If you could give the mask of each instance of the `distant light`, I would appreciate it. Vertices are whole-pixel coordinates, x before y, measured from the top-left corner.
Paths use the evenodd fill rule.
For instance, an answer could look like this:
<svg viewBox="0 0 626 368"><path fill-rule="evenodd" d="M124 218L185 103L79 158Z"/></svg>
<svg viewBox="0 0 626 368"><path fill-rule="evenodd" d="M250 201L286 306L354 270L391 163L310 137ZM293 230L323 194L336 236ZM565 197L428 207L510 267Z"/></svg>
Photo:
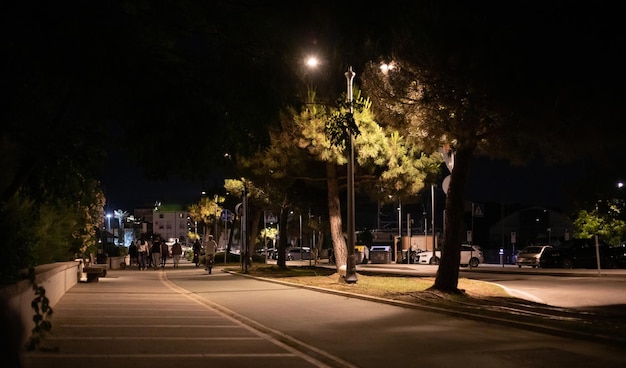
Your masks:
<svg viewBox="0 0 626 368"><path fill-rule="evenodd" d="M617 187L621 189L624 185L624 183L620 181L620 182L617 183Z"/></svg>

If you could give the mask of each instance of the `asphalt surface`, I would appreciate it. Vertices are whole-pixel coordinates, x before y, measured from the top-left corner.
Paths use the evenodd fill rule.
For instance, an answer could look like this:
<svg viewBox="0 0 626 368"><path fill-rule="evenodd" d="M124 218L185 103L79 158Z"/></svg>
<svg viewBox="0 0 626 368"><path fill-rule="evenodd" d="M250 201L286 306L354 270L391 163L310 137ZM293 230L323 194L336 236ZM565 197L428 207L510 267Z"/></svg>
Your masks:
<svg viewBox="0 0 626 368"><path fill-rule="evenodd" d="M559 336L483 320L470 319L440 311L430 311L377 300L368 300L230 274L215 268L212 275L188 262L176 269L169 266L164 270L109 270L106 277L95 283L80 283L69 290L54 308L51 332L39 350L24 353L23 361L26 368L53 367L174 367L178 368L206 366L239 367L397 367L417 366L434 367L470 366L475 367L611 367L626 366L626 357L621 346Z"/></svg>

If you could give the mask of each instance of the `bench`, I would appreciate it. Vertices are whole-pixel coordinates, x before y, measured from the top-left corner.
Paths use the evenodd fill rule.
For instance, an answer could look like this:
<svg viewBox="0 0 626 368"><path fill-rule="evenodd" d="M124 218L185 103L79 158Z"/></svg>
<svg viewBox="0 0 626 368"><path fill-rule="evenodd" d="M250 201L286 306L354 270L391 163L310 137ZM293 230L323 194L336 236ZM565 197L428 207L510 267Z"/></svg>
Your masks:
<svg viewBox="0 0 626 368"><path fill-rule="evenodd" d="M87 282L98 282L100 276L101 277L105 277L106 275L106 269L102 267L87 266L89 267L83 267L83 271L87 276Z"/></svg>

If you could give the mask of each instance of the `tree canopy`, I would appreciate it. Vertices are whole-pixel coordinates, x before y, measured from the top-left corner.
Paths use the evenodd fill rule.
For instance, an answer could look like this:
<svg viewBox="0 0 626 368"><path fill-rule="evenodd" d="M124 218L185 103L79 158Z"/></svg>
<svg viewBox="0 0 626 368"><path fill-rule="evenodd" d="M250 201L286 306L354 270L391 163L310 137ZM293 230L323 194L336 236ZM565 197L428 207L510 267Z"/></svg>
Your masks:
<svg viewBox="0 0 626 368"><path fill-rule="evenodd" d="M455 291L458 280L459 248L462 241L465 191L473 158L478 155L505 158L517 163L526 163L534 155L550 161L562 161L586 155L606 155L606 148L616 144L612 130L621 119L614 106L616 96L624 96L624 84L609 82L612 77L623 81L623 71L613 63L620 49L611 42L618 42L618 29L600 22L603 12L585 11L576 4L565 7L551 3L537 8L522 4L505 8L492 4L454 4L426 1L405 4L394 19L393 69L384 74L379 72L376 65L371 65L364 84L374 103L375 111L410 132L415 141L435 149L439 147L455 156L447 197L443 254L434 288L446 291ZM610 68L600 70L599 58ZM586 72L589 78L579 78Z"/></svg>

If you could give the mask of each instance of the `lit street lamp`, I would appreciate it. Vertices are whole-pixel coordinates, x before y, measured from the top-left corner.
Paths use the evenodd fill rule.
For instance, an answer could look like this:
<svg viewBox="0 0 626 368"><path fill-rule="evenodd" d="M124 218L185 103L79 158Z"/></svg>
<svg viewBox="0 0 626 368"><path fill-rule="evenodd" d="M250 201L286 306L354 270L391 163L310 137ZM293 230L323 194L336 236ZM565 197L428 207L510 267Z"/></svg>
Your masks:
<svg viewBox="0 0 626 368"><path fill-rule="evenodd" d="M111 220L112 214L108 213L106 214L107 222L107 228L105 234L106 234L104 242L103 242L101 251L103 255L105 252L105 246L108 244L109 238L111 234Z"/></svg>
<svg viewBox="0 0 626 368"><path fill-rule="evenodd" d="M349 159L347 165L348 194L347 203L347 231L348 251L345 281L347 283L357 283L355 252L355 210L354 165L354 140L352 131L349 127ZM353 115L353 93L352 88L353 80L356 75L350 66L345 75L347 82L347 97L349 104L350 114Z"/></svg>
<svg viewBox="0 0 626 368"><path fill-rule="evenodd" d="M111 230L111 219L112 215L109 213L107 213L106 216L108 224L107 229L107 230L110 234Z"/></svg>
<svg viewBox="0 0 626 368"><path fill-rule="evenodd" d="M349 157L347 165L347 227L347 257L345 283L356 283L357 279L356 270L355 247L355 205L354 172L354 140L352 127L348 126L349 144ZM349 113L353 116L353 95L352 86L355 75L351 65L345 75L347 82L347 101L349 104ZM317 58L311 57L306 60L307 67L316 67L319 62Z"/></svg>

